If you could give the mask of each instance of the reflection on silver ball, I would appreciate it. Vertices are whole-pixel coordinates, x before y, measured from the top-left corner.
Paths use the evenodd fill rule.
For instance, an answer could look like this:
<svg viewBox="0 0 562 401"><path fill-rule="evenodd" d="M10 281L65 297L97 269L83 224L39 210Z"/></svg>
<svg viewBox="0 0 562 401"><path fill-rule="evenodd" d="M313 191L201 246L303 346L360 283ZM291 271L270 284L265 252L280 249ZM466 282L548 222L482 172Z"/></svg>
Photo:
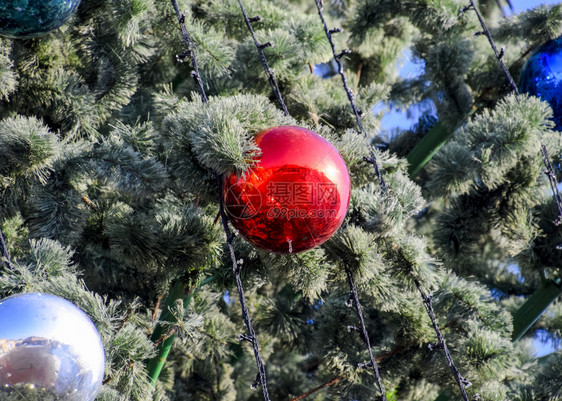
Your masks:
<svg viewBox="0 0 562 401"><path fill-rule="evenodd" d="M0 300L0 400L3 393L12 393L15 389L56 394L57 398L64 401L93 401L100 389L104 374L105 357L101 339L94 325L82 311L65 299L52 295L36 293L28 293L13 296Z"/></svg>

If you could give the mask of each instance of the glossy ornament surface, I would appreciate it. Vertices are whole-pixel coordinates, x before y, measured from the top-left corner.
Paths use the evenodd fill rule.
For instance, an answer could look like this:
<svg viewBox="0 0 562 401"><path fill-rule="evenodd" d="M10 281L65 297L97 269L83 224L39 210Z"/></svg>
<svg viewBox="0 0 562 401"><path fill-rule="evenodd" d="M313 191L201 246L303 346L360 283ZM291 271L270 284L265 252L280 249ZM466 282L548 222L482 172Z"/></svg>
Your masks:
<svg viewBox="0 0 562 401"><path fill-rule="evenodd" d="M520 92L528 93L536 96L549 103L554 112L554 120L557 130L562 131L562 37L549 41L542 45L529 59L525 65L522 72L519 86Z"/></svg>
<svg viewBox="0 0 562 401"><path fill-rule="evenodd" d="M101 339L94 325L82 311L65 299L52 295L36 293L28 293L8 297L0 301L0 400L3 394L12 393L20 388L22 392L32 389L50 394L56 394L57 399L65 401L93 401L100 389L104 374L105 357Z"/></svg>
<svg viewBox="0 0 562 401"><path fill-rule="evenodd" d="M67 22L79 4L81 0L0 0L0 36L4 36L12 38L31 38L44 35L56 29Z"/></svg>
<svg viewBox="0 0 562 401"><path fill-rule="evenodd" d="M233 174L225 180L223 191L225 208L233 224L244 238L257 247L273 252L285 254L302 252L322 244L340 227L348 210L350 195L350 178L345 163L334 146L317 134L304 128L293 126L281 126L268 129L258 134L255 140L262 152L259 164L243 179Z"/></svg>

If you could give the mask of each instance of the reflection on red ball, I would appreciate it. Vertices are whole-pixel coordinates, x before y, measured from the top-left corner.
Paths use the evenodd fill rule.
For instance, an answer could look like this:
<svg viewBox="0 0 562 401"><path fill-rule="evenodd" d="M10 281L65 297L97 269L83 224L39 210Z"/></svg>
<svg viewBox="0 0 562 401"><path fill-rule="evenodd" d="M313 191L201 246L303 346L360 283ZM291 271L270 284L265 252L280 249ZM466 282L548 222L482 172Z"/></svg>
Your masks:
<svg viewBox="0 0 562 401"><path fill-rule="evenodd" d="M322 244L340 227L347 212L350 196L350 178L345 163L334 146L317 134L304 128L293 126L281 126L268 129L258 134L255 140L262 152L259 163L243 179L233 174L226 179L223 188L225 207L234 226L249 242L260 248L277 253L295 253L305 251Z"/></svg>

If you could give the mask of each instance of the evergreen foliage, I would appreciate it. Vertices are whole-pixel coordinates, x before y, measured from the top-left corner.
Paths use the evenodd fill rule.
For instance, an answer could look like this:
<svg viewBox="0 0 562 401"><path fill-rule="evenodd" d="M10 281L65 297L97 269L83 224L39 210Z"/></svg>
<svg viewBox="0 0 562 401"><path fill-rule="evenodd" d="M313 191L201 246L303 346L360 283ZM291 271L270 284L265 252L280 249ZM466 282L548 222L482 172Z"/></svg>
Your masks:
<svg viewBox="0 0 562 401"><path fill-rule="evenodd" d="M358 106L364 113L365 138L355 132L355 117L339 78L314 74L319 63L329 70L332 54L312 0L244 0L249 16L262 16L253 26L260 43L272 42L264 51L292 116L285 116L277 105L236 0L180 0L186 25L198 48L197 55L209 104L201 102L188 59L175 56L186 51L171 4L166 0L83 0L73 21L45 37L22 40L0 39L0 223L11 258L0 269L0 298L21 292L45 292L65 297L86 312L98 328L106 350L106 377L97 401L261 400L261 392L251 388L257 374L251 344L237 337L245 329L219 214L217 175L249 173L261 155L253 137L263 129L279 125L300 125L319 132L336 146L347 164L353 186L349 212L341 229L321 247L296 255L276 255L254 248L237 235L233 242L266 370L272 400L289 400L316 388L307 400L374 400L378 392L355 312L350 306L346 269L354 273L372 346L389 400L430 401L459 394L418 290L418 284L430 293L438 324L461 375L472 383L466 390L473 400L554 400L562 397L561 351L536 360L530 341L537 334L561 344L562 306L556 300L520 341L512 342L513 314L534 291L561 278L561 228L554 224L557 214L543 166L541 143L547 148L559 178L562 144L553 126L551 108L536 97L513 94L485 38L473 34L481 29L473 11L462 0L372 0L324 1L328 26L346 28L334 37L338 49L350 48L352 53L341 58ZM562 6L542 7L503 19L494 0L479 0L480 7L495 39L505 48L504 61L516 79L532 50L562 33ZM429 99L436 104L437 117L422 115L417 125L389 140L380 135L380 116L367 111L382 102L405 106ZM438 122L455 133L417 177L409 177L406 155ZM396 62L408 47L426 68L420 77L400 77ZM159 345L172 336L176 338L163 370L153 385L146 364L160 352ZM1 400L56 400L35 388L0 393ZM364 161L375 153L388 189L383 193L372 165ZM182 293L174 303L163 302L174 288Z"/></svg>

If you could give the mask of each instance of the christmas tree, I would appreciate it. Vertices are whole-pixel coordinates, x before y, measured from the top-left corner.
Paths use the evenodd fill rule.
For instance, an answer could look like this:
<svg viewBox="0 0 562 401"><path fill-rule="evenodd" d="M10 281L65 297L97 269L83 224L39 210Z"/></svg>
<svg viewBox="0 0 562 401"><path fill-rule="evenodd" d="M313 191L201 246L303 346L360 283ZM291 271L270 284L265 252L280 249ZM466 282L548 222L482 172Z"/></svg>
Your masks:
<svg viewBox="0 0 562 401"><path fill-rule="evenodd" d="M470 400L555 400L562 397L562 352L536 358L533 342L537 336L559 344L562 327L561 283L562 213L557 184L562 175L557 103L517 90L526 62L543 44L562 35L562 5L542 6L516 14L501 0L170 0L82 0L70 18L31 35L38 18L28 9L8 23L0 3L0 149L0 298L26 293L45 293L65 298L85 312L98 329L105 351L105 374L96 400ZM255 139L259 132L278 126L299 126L315 132L335 146L347 166L351 187L349 208L340 228L323 243L301 253L291 238L281 239L255 224L253 233L286 249L277 254L253 245L229 208L227 178L243 179L255 174L266 152ZM434 111L419 112L414 126L382 135L381 122L387 106L406 108L431 103ZM0 389L0 400L67 400L54 390L31 385L7 385ZM398 63L407 49L424 68L420 76L398 74ZM66 0L40 0L42 11L61 6ZM558 80L549 78L548 89L560 91ZM0 337L0 356L10 350ZM302 145L292 155L313 151ZM285 215L283 224L297 224Z"/></svg>

